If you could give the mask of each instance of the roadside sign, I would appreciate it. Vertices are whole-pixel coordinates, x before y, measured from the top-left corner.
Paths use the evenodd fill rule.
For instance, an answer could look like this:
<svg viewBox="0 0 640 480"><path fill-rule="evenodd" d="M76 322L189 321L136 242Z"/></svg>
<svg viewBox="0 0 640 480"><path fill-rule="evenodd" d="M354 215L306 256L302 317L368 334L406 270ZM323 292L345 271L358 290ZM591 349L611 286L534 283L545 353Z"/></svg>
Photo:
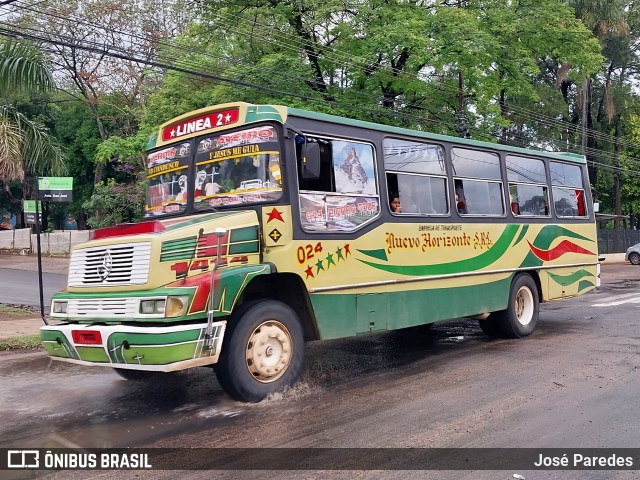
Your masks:
<svg viewBox="0 0 640 480"><path fill-rule="evenodd" d="M36 224L36 211L38 212L39 222L41 225L42 219L42 205L39 201L36 209L36 200L23 200L23 208L25 220L25 223L30 224Z"/></svg>
<svg viewBox="0 0 640 480"><path fill-rule="evenodd" d="M38 195L37 199L52 202L72 202L73 182L73 177L38 177Z"/></svg>

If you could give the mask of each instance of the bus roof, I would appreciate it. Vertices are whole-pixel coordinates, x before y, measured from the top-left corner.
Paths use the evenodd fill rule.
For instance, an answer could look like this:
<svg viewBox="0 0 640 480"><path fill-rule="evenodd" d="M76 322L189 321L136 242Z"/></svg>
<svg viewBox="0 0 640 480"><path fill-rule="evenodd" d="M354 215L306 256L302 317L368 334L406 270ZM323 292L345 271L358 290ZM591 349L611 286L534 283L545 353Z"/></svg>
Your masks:
<svg viewBox="0 0 640 480"><path fill-rule="evenodd" d="M480 147L488 147L509 152L529 155L534 154L552 158L570 161L577 163L586 163L586 159L584 155L570 152L551 152L542 150L525 148L506 145L495 143L463 138L393 126L358 120L327 114L315 112L294 108L287 108L289 115L358 127L390 133L402 135L413 136L427 139L459 143L464 145Z"/></svg>
<svg viewBox="0 0 640 480"><path fill-rule="evenodd" d="M162 124L159 129L150 136L146 148L148 150L162 145L173 144L179 139L174 137L173 130L182 124L198 122L203 123L200 129L196 128L184 134L184 141L194 136L220 130L223 128L235 126L231 124L225 126L208 128L201 119L211 116L213 112L220 113L233 112L238 124L249 124L268 120L277 121L283 123L291 116L368 129L393 134L417 137L431 140L452 142L473 147L491 148L517 154L529 155L534 154L551 158L585 164L586 160L584 155L566 152L552 152L541 150L517 147L495 143L456 137L375 123L278 105L265 105L251 104L244 102L234 102L211 106L183 114ZM170 138L162 139L163 134L172 129Z"/></svg>

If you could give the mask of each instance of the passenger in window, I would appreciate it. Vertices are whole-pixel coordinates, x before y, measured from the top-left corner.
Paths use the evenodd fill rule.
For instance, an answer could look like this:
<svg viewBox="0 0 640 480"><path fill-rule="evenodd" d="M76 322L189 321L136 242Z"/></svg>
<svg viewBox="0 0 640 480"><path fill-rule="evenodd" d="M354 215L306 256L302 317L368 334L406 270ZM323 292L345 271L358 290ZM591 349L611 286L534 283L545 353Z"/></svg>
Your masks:
<svg viewBox="0 0 640 480"><path fill-rule="evenodd" d="M400 200L399 195L395 194L390 196L390 206L392 213L402 213L401 203Z"/></svg>
<svg viewBox="0 0 640 480"><path fill-rule="evenodd" d="M577 215L580 216L586 216L586 212L585 207L583 196L581 190L575 190L577 206Z"/></svg>
<svg viewBox="0 0 640 480"><path fill-rule="evenodd" d="M510 203L513 215L520 215L520 210L519 203L513 199L513 198L510 194Z"/></svg>
<svg viewBox="0 0 640 480"><path fill-rule="evenodd" d="M456 179L455 184L455 195L456 207L459 213L467 213L466 199L464 193L462 181Z"/></svg>

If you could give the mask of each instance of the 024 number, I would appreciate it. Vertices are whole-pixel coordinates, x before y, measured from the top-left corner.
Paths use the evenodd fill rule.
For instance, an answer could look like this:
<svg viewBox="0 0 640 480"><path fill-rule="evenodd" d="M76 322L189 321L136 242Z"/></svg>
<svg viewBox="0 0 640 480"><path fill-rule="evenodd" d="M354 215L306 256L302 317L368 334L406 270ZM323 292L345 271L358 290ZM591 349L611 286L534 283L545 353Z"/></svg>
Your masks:
<svg viewBox="0 0 640 480"><path fill-rule="evenodd" d="M320 253L324 250L320 241L314 245L310 244L303 246L299 246L297 250L297 259L300 264L304 264L305 263L315 256L316 253Z"/></svg>

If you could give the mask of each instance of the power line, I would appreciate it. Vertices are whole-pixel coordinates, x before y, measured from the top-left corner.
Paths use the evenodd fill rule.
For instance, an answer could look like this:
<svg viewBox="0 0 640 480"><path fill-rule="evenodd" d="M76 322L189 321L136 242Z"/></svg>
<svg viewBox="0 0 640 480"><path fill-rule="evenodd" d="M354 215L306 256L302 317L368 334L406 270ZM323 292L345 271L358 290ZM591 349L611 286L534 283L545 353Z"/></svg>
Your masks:
<svg viewBox="0 0 640 480"><path fill-rule="evenodd" d="M295 94L291 92L276 89L215 75L191 69L183 68L164 63L135 58L128 54L119 54L115 52L94 47L88 47L57 40L31 35L32 39L46 42L71 48L77 48L122 59L136 62L168 70L172 70L179 73L227 82L249 88L262 90L281 95L326 103L326 100L319 98L315 98L304 95ZM364 109L360 106L348 105L342 103L334 102L338 105L354 107L361 111L389 116L422 121L428 121L435 124L447 125L442 122L427 119L421 116L410 115L403 112L373 109ZM29 34L4 29L11 36L17 37L22 35L28 38ZM593 164L621 171L626 171L619 167L614 167L596 162L590 162ZM593 150L594 154L605 155L603 151ZM520 144L528 147L529 145L519 140ZM483 135L487 138L494 139L491 136ZM628 171L635 174L635 171ZM556 139L551 139L553 143Z"/></svg>
<svg viewBox="0 0 640 480"><path fill-rule="evenodd" d="M287 35L275 30L273 26L267 26L254 20L251 23L268 29L271 33L264 32L260 38L269 43L274 44L286 50L297 52L305 46L304 41L298 37ZM530 118L538 121L548 126L552 125L569 130L575 129L576 125L539 114L516 106L510 105L509 109L515 112L519 111ZM320 46L322 50L331 51L338 60L345 59L347 65L364 68L369 64L363 59L349 55L333 47ZM231 31L240 35L249 36L249 34L243 31L238 27L234 28L233 24L240 24L239 17L217 11L216 16L222 20L226 30ZM590 129L586 129L592 137L640 149L640 145ZM75 18L77 21L106 31L141 39L148 38L130 33L107 28L97 24ZM45 12L26 6L20 6L19 8L37 13L46 16L50 16L64 20L66 18L49 12ZM406 72L392 68L391 73L406 76ZM159 43L173 48L176 46L163 41ZM435 89L450 88L446 85L437 85ZM313 81L298 77L298 79L308 83ZM413 106L422 108L422 106L409 104L405 106ZM282 42L273 39L275 38L284 38ZM251 35L256 36L256 31L252 30ZM210 55L200 50L198 52L205 55ZM187 49L193 53L195 49ZM279 74L283 72L271 72Z"/></svg>

